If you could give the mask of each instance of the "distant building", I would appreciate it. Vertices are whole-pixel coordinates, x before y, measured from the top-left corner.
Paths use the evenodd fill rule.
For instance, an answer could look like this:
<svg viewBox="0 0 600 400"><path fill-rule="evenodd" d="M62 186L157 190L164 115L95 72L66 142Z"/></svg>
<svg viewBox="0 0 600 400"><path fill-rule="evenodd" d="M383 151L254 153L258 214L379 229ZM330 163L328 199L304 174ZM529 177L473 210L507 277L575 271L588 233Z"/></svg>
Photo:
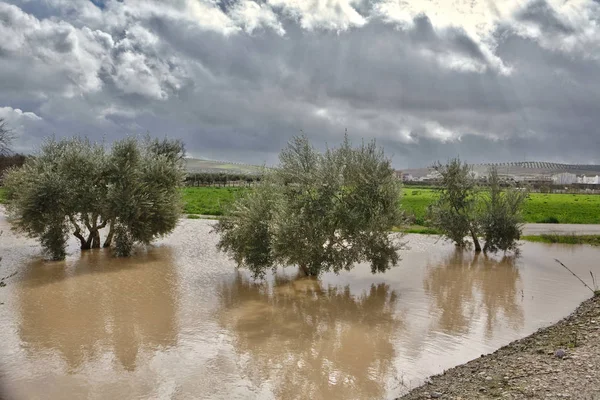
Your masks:
<svg viewBox="0 0 600 400"><path fill-rule="evenodd" d="M577 178L577 183L586 184L592 184L596 185L600 184L600 176L596 175L597 176L586 176L584 175Z"/></svg>
<svg viewBox="0 0 600 400"><path fill-rule="evenodd" d="M436 181L441 179L443 177L442 176L438 171L432 170L434 171L431 171L426 175L417 179L420 181Z"/></svg>
<svg viewBox="0 0 600 400"><path fill-rule="evenodd" d="M571 173L565 172L553 175L552 178L553 183L559 185L570 185L576 183L577 183L578 179L576 175Z"/></svg>

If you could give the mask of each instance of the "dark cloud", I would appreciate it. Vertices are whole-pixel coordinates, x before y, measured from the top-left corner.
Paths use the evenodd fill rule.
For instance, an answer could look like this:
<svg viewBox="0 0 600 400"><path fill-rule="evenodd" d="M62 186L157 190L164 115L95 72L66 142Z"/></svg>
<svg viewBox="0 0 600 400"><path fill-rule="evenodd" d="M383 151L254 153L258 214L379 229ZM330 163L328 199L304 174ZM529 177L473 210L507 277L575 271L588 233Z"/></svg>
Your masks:
<svg viewBox="0 0 600 400"><path fill-rule="evenodd" d="M538 25L546 32L558 32L564 34L571 34L575 32L575 30L562 20L558 14L546 0L535 0L527 5L522 11L516 15L519 20L531 22Z"/></svg>
<svg viewBox="0 0 600 400"><path fill-rule="evenodd" d="M592 0L579 6L579 24L573 25L548 2L532 1L509 18L498 20L484 36L475 37L460 26L435 26L426 14L417 15L405 25L375 15L373 2L350 3L346 0L330 1L332 10L296 3L296 8L274 1L255 3L244 0L220 2L218 7L197 0L164 2L106 1L99 3L59 0L52 2L17 2L17 7L0 2L0 34L7 39L0 42L0 116L10 114L21 135L20 147L34 146L45 135L85 134L110 141L132 132L183 137L191 155L258 163L275 161L278 151L292 135L304 131L322 146L338 142L346 127L353 138L376 138L394 157L397 167L421 166L456 155L474 162L537 160L577 162L600 162L600 112L600 66L597 49L600 35L591 21L600 9ZM539 29L537 35L527 30L531 23Z"/></svg>

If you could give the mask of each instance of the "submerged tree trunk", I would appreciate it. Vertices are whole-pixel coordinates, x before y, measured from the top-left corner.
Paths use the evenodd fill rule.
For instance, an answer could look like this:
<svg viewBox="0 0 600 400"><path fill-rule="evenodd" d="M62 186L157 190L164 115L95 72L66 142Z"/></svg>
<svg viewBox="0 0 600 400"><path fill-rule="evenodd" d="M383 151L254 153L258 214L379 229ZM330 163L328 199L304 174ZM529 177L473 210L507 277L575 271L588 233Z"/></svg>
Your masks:
<svg viewBox="0 0 600 400"><path fill-rule="evenodd" d="M306 265L299 265L300 269L306 276L310 276L310 271Z"/></svg>
<svg viewBox="0 0 600 400"><path fill-rule="evenodd" d="M73 216L68 217L75 228L73 234L80 242L80 250L88 250L94 248L101 248L101 239L99 231L107 225L107 220L98 225L98 215L91 216L92 223L90 223L89 216L83 216L82 219L89 233L88 234L87 238L83 237L81 228ZM110 241L112 238L112 225L109 233L109 237L107 237L108 246L106 246L106 241L104 247L110 246Z"/></svg>
<svg viewBox="0 0 600 400"><path fill-rule="evenodd" d="M85 239L83 235L81 233L81 229L78 223L76 222L74 217L70 216L69 217L71 223L75 226L75 230L73 234L80 242L80 249L82 250L86 250L90 249L90 241Z"/></svg>
<svg viewBox="0 0 600 400"><path fill-rule="evenodd" d="M80 241L80 249L83 250L87 250L91 248L90 245L90 244L80 233L76 232L75 231L74 236L77 237Z"/></svg>
<svg viewBox="0 0 600 400"><path fill-rule="evenodd" d="M104 248L107 248L111 246L113 237L114 235L114 230L113 225L111 222L108 234L103 245Z"/></svg>
<svg viewBox="0 0 600 400"><path fill-rule="evenodd" d="M471 234L473 242L475 247L475 251L476 253L480 253L482 250L478 239L473 229L470 229Z"/></svg>
<svg viewBox="0 0 600 400"><path fill-rule="evenodd" d="M92 239L92 243L91 248L100 248L100 235L98 230L97 229L92 233L90 235Z"/></svg>

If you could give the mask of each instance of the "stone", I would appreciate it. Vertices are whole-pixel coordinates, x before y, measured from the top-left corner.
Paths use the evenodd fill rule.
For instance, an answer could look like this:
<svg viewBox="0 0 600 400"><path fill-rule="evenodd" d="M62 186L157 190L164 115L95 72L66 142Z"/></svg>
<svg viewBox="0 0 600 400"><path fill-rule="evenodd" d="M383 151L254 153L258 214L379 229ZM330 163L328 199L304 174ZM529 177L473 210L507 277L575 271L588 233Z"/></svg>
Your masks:
<svg viewBox="0 0 600 400"><path fill-rule="evenodd" d="M431 398L438 398L442 397L443 394L439 392L431 392L430 395Z"/></svg>
<svg viewBox="0 0 600 400"><path fill-rule="evenodd" d="M565 357L567 353L566 352L564 349L557 349L554 354L557 358L561 358L561 359Z"/></svg>

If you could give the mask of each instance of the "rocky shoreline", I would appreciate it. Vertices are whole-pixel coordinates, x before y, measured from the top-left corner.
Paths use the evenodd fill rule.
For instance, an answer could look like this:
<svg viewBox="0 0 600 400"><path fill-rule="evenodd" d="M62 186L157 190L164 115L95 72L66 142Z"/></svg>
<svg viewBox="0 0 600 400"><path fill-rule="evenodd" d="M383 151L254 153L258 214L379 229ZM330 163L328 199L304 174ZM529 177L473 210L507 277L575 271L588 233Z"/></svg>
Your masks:
<svg viewBox="0 0 600 400"><path fill-rule="evenodd" d="M492 353L446 371L427 380L425 384L414 389L398 399L410 400L435 398L444 399L561 399L600 400L600 295L597 295L581 304L570 316L549 327L543 328L528 337L516 341Z"/></svg>

